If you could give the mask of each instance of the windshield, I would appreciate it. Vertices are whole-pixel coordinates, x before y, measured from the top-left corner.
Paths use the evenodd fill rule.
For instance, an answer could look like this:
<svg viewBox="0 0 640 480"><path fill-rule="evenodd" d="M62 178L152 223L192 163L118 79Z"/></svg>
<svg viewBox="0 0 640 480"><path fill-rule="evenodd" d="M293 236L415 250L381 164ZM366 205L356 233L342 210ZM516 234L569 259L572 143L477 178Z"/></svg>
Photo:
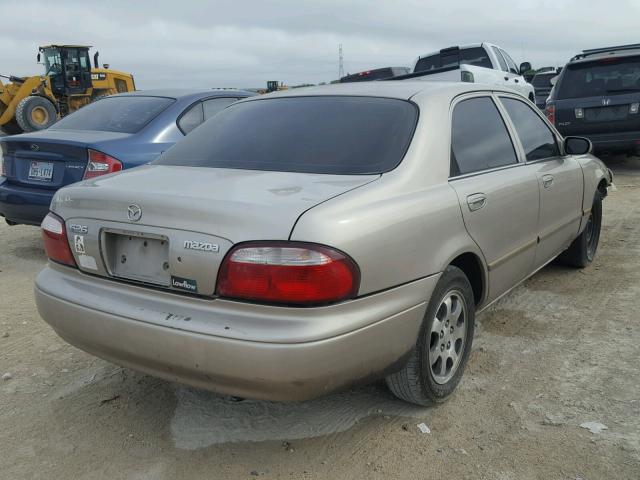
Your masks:
<svg viewBox="0 0 640 480"><path fill-rule="evenodd" d="M60 52L57 48L46 48L42 50L45 69L45 74L56 74L62 71L61 63Z"/></svg>
<svg viewBox="0 0 640 480"><path fill-rule="evenodd" d="M426 71L441 68L457 66L461 64L465 64L489 68L492 68L492 64L484 48L480 47L475 47L457 50L448 50L444 52L419 59L414 70L415 72Z"/></svg>
<svg viewBox="0 0 640 480"><path fill-rule="evenodd" d="M104 131L135 134L168 107L176 99L166 97L136 96L127 95L107 97L90 104L65 117L50 128L57 130L81 130Z"/></svg>
<svg viewBox="0 0 640 480"><path fill-rule="evenodd" d="M229 168L272 171L337 174L378 174L392 170L400 163L411 140L418 116L417 107L408 101L375 97L323 96L319 97L287 97L244 102L232 105L205 123L165 153L153 163L164 165Z"/></svg>
<svg viewBox="0 0 640 480"><path fill-rule="evenodd" d="M593 62L576 64L568 66L563 76L558 94L558 99L600 96L636 92L640 92L640 57L629 57L625 58L607 58Z"/></svg>

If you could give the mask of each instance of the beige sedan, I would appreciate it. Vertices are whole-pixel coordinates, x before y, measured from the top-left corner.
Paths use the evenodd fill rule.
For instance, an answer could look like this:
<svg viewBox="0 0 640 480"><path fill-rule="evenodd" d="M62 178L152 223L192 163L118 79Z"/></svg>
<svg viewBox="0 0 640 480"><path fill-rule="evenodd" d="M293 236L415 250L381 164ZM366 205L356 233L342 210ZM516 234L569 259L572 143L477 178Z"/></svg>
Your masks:
<svg viewBox="0 0 640 480"><path fill-rule="evenodd" d="M459 383L471 350L476 314L557 257L580 268L593 261L599 238L603 199L612 180L609 170L591 153L588 139L562 138L531 103L510 91L482 85L389 81L302 89L239 101L202 125L152 164L66 187L57 193L42 227L49 264L37 277L35 293L40 315L68 342L109 361L167 379L237 396L276 400L303 400L383 377L393 392L404 400L423 405L445 400Z"/></svg>

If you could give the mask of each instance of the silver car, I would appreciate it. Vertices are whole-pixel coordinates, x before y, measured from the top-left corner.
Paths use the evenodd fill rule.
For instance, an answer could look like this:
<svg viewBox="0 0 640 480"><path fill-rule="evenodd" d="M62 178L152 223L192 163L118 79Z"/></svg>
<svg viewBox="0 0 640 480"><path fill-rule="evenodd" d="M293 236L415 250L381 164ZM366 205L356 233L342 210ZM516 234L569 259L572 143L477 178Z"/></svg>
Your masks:
<svg viewBox="0 0 640 480"><path fill-rule="evenodd" d="M153 164L69 186L57 192L42 228L49 263L37 277L35 293L40 315L68 342L106 360L156 376L236 396L275 400L303 400L383 377L393 393L409 402L424 405L445 400L459 383L472 346L475 315L558 256L579 268L593 261L599 238L603 199L612 180L610 171L590 153L590 141L578 137L562 138L532 103L509 91L482 85L391 81L319 87L256 97L231 105L165 153Z"/></svg>

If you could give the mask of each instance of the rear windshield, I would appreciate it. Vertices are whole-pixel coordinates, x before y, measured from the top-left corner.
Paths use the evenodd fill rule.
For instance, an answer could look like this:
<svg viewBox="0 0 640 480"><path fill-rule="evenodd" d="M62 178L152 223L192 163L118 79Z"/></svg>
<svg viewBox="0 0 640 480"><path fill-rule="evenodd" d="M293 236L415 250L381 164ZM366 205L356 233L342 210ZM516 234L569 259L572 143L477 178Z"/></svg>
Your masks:
<svg viewBox="0 0 640 480"><path fill-rule="evenodd" d="M114 96L105 98L84 107L54 124L50 129L61 130L82 130L103 131L135 134L168 107L175 99L162 97L132 96Z"/></svg>
<svg viewBox="0 0 640 480"><path fill-rule="evenodd" d="M400 163L411 140L418 116L417 107L408 101L376 97L322 96L318 97L285 97L244 102L232 105L205 123L166 152L154 164L227 168L274 171L337 174L378 174L392 170Z"/></svg>
<svg viewBox="0 0 640 480"><path fill-rule="evenodd" d="M450 50L419 59L414 70L415 72L426 71L441 68L457 66L461 64L465 64L489 68L492 68L492 63L484 48L480 47L469 48L457 50Z"/></svg>
<svg viewBox="0 0 640 480"><path fill-rule="evenodd" d="M551 88L551 79L558 74L554 73L549 73L547 74L539 74L535 75L532 81L532 86L539 88Z"/></svg>
<svg viewBox="0 0 640 480"><path fill-rule="evenodd" d="M564 73L558 93L558 99L600 96L640 92L640 57L629 57L625 58L608 58L592 62L569 65Z"/></svg>

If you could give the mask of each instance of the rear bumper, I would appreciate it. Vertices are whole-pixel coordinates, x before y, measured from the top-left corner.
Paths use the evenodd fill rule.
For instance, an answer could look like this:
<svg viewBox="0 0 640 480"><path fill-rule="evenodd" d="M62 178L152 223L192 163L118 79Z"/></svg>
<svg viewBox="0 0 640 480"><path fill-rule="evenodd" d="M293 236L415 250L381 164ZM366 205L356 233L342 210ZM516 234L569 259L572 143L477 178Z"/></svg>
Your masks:
<svg viewBox="0 0 640 480"><path fill-rule="evenodd" d="M576 135L585 137L591 140L592 143L596 152L627 152L634 151L640 148L640 131L598 134L565 133L561 131L564 135Z"/></svg>
<svg viewBox="0 0 640 480"><path fill-rule="evenodd" d="M42 221L49 211L50 204L56 190L37 189L30 187L22 187L9 184L6 180L3 183L0 179L0 215L13 222L21 224L40 225Z"/></svg>
<svg viewBox="0 0 640 480"><path fill-rule="evenodd" d="M373 380L402 367L416 342L428 300L439 277L435 275L397 288L333 306L310 308L269 307L222 300L205 300L146 289L88 276L70 268L50 265L39 274L35 288L36 303L41 316L69 343L106 360L159 377L230 395L280 401L309 399L362 382Z"/></svg>

